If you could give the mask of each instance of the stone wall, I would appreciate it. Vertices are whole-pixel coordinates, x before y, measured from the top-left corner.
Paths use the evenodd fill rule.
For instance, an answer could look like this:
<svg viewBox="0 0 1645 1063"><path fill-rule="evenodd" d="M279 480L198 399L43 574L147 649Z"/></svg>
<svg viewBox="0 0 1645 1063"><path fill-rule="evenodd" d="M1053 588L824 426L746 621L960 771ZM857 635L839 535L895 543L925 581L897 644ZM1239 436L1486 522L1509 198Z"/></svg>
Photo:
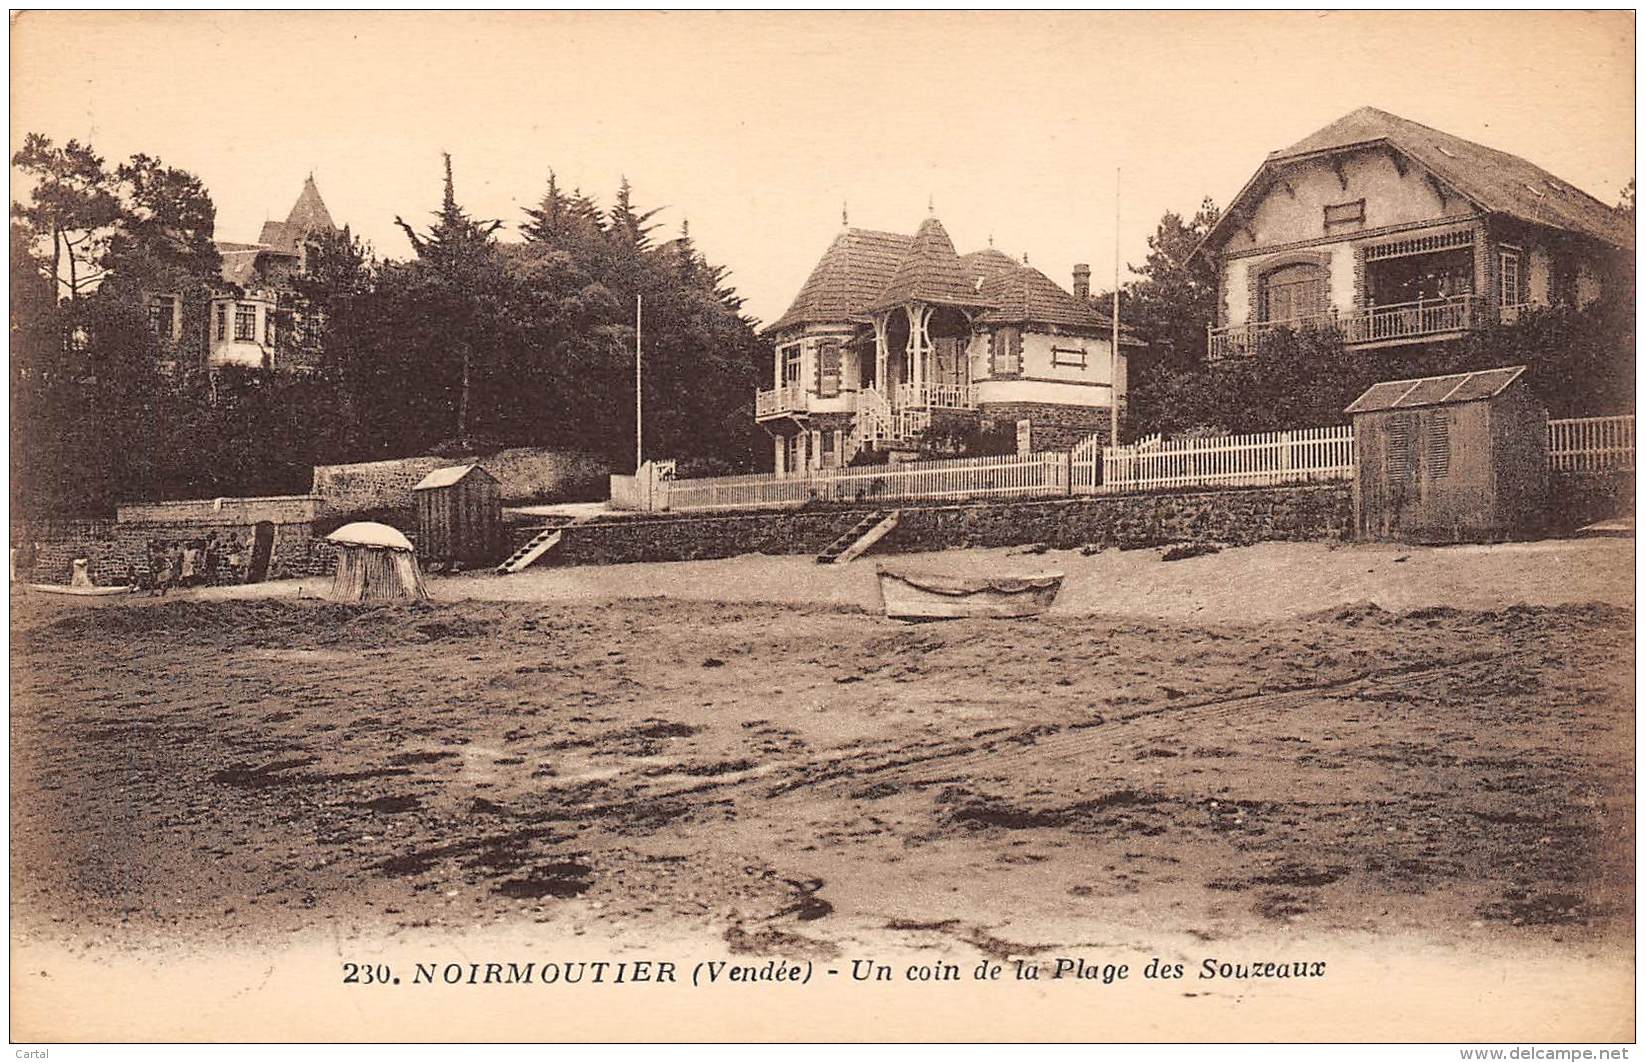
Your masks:
<svg viewBox="0 0 1645 1063"><path fill-rule="evenodd" d="M336 517L412 509L411 489L434 469L477 462L500 482L502 502L507 505L537 501L590 500L605 498L610 464L600 456L577 452L518 447L477 458L424 456L355 464L315 466L310 493L320 499L325 514Z"/></svg>
<svg viewBox="0 0 1645 1063"><path fill-rule="evenodd" d="M266 497L224 498L201 500L121 503L117 508L117 519L122 523L183 524L204 526L227 525L253 525L262 521L278 524L309 523L317 518L320 500L312 496L270 496Z"/></svg>
<svg viewBox="0 0 1645 1063"><path fill-rule="evenodd" d="M1593 472L1555 472L1550 476L1549 531L1554 533L1569 532L1593 522L1619 516L1633 516L1635 509L1635 474L1631 469Z"/></svg>
<svg viewBox="0 0 1645 1063"><path fill-rule="evenodd" d="M1207 540L1242 545L1260 541L1342 539L1352 527L1351 493L1347 483L1180 493L903 507L899 525L875 549L888 553L1045 543L1061 550L1088 545L1147 545L1190 540ZM818 506L753 514L640 518L578 524L568 527L551 561L557 564L591 564L721 558L747 553L815 554L854 526L866 512L861 506Z"/></svg>
<svg viewBox="0 0 1645 1063"><path fill-rule="evenodd" d="M1068 450L1096 433L1107 443L1109 434L1110 418L1108 406L1084 406L1031 402L983 403L979 410L984 419L1012 424L1025 419L1030 422L1030 447L1031 451Z"/></svg>
<svg viewBox="0 0 1645 1063"><path fill-rule="evenodd" d="M75 558L87 558L93 582L103 586L152 584L150 550L157 547L168 550L196 543L212 555L211 578L201 577L200 582L227 584L244 582L250 564L256 524L188 524L102 521L40 524L17 523L12 526L12 546L19 549L24 561L18 564L17 578L25 582L67 584ZM334 549L306 523L275 524L267 580L329 574L335 565ZM25 559L33 552L32 564Z"/></svg>

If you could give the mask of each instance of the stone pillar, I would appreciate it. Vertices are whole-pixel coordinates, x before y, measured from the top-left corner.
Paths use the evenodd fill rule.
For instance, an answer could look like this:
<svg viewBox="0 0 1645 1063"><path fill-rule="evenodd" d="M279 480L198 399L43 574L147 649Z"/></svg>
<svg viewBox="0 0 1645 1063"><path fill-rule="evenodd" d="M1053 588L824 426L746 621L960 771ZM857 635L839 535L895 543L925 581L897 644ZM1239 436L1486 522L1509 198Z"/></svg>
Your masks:
<svg viewBox="0 0 1645 1063"><path fill-rule="evenodd" d="M786 439L782 434L773 435L774 449L774 470L776 475L780 477L786 475Z"/></svg>
<svg viewBox="0 0 1645 1063"><path fill-rule="evenodd" d="M795 471L802 474L810 468L809 457L809 437L810 433L808 429L802 428L797 436L796 441Z"/></svg>

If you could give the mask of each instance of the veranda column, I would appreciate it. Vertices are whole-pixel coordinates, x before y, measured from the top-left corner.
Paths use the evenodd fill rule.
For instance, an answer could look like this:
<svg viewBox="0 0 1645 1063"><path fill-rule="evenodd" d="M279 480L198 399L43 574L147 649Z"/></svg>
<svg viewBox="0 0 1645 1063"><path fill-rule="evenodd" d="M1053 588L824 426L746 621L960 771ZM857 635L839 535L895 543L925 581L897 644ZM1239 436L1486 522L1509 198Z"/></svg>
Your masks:
<svg viewBox="0 0 1645 1063"><path fill-rule="evenodd" d="M802 427L796 439L795 471L803 474L810 468L809 459L809 440L810 430Z"/></svg>
<svg viewBox="0 0 1645 1063"><path fill-rule="evenodd" d="M883 314L874 316L873 323L875 338L875 353L876 365L875 388L883 394L890 394L888 375L888 352L887 319Z"/></svg>
<svg viewBox="0 0 1645 1063"><path fill-rule="evenodd" d="M776 433L773 437L774 449L774 466L775 474L779 477L786 475L786 440L784 436Z"/></svg>
<svg viewBox="0 0 1645 1063"><path fill-rule="evenodd" d="M923 358L920 325L920 310L917 305L911 304L904 309L908 322L907 363L911 393L917 396L917 389L922 377L921 373Z"/></svg>

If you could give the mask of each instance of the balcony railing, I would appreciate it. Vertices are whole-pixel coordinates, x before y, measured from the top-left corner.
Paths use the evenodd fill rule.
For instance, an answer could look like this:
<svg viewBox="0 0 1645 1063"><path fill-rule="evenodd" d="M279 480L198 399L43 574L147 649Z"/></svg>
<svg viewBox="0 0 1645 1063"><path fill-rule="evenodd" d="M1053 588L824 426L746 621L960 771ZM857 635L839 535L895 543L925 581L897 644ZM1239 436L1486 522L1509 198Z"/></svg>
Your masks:
<svg viewBox="0 0 1645 1063"><path fill-rule="evenodd" d="M1477 329L1489 324L1489 309L1485 297L1476 294L1454 297L1372 307L1358 313L1343 315L1332 312L1312 315L1284 322L1262 322L1211 329L1209 333L1209 355L1212 360L1258 353L1267 337L1280 330L1336 329L1349 345L1402 341ZM1518 307L1503 307L1503 313L1517 312Z"/></svg>
<svg viewBox="0 0 1645 1063"><path fill-rule="evenodd" d="M906 383L898 386L896 392L896 406L904 408L929 409L975 409L977 405L977 389L974 385L930 384Z"/></svg>
<svg viewBox="0 0 1645 1063"><path fill-rule="evenodd" d="M760 390L756 394L755 415L757 419L777 416L796 411L806 410L806 393L804 387L798 384L790 384L782 387Z"/></svg>

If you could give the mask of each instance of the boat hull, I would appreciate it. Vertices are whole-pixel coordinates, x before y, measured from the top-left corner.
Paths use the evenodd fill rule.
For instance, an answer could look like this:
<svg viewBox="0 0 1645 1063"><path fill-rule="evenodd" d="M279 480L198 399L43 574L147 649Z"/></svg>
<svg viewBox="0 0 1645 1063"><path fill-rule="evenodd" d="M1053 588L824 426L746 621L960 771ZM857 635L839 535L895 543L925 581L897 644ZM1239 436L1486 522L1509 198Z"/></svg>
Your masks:
<svg viewBox="0 0 1645 1063"><path fill-rule="evenodd" d="M1060 589L1063 577L1059 572L1023 577L1005 577L990 579L963 579L898 572L881 569L878 574L884 611L888 618L904 620L934 620L968 618L1019 618L1039 615L1051 607Z"/></svg>
<svg viewBox="0 0 1645 1063"><path fill-rule="evenodd" d="M136 590L136 586L83 586L36 584L31 583L26 585L30 591L73 596L103 596L129 594Z"/></svg>

